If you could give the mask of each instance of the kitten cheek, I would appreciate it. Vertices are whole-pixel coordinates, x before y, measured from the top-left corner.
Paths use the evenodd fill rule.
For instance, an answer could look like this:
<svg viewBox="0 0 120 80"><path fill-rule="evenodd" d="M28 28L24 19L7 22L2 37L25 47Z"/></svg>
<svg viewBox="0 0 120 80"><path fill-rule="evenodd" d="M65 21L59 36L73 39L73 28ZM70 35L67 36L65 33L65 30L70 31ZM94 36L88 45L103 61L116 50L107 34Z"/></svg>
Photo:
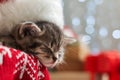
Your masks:
<svg viewBox="0 0 120 80"><path fill-rule="evenodd" d="M49 68L53 68L53 64L42 64L45 66Z"/></svg>
<svg viewBox="0 0 120 80"><path fill-rule="evenodd" d="M53 66L54 62L52 61L40 61L42 62L44 66L51 68Z"/></svg>
<svg viewBox="0 0 120 80"><path fill-rule="evenodd" d="M51 58L53 57L48 56L44 53L42 53L37 55L36 55L39 59L42 64L47 67L52 67L55 61Z"/></svg>

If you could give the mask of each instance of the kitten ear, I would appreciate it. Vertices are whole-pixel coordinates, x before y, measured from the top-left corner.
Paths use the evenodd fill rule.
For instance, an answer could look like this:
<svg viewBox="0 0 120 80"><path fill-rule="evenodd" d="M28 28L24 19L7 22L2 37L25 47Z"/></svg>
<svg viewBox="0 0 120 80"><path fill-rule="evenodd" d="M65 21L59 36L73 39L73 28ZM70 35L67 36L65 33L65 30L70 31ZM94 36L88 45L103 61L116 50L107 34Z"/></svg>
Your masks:
<svg viewBox="0 0 120 80"><path fill-rule="evenodd" d="M41 34L42 31L41 30L36 24L32 23L25 23L21 24L21 25L19 29L19 35L22 39L23 38L27 36L38 36L40 32Z"/></svg>
<svg viewBox="0 0 120 80"><path fill-rule="evenodd" d="M65 36L64 39L64 43L63 41L64 44L62 45L66 46L67 44L71 44L77 41L76 39L71 37Z"/></svg>

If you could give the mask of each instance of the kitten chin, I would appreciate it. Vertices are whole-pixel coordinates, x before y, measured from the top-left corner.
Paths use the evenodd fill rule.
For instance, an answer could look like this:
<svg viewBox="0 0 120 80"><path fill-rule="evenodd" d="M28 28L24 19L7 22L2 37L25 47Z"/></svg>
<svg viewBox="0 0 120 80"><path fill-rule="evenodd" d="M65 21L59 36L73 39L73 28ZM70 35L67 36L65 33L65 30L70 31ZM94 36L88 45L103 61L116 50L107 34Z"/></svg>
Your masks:
<svg viewBox="0 0 120 80"><path fill-rule="evenodd" d="M54 55L50 55L46 53L41 54L43 53L39 54L36 55L43 64L47 67L51 68L55 67L55 66L60 64L63 63L64 59L63 61L64 57L64 52L62 48L60 51L59 51ZM54 56L56 59L53 59Z"/></svg>

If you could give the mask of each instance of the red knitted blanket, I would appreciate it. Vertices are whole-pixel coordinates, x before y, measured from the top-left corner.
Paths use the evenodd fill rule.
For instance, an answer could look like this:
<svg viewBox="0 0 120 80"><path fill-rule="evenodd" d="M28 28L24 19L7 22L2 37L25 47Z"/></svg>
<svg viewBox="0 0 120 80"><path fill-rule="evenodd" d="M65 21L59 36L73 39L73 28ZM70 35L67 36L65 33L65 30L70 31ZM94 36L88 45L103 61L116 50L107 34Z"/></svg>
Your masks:
<svg viewBox="0 0 120 80"><path fill-rule="evenodd" d="M50 80L50 78L47 68L39 62L37 58L31 55L25 53L25 52L11 48L6 47L4 46L0 46L0 80Z"/></svg>

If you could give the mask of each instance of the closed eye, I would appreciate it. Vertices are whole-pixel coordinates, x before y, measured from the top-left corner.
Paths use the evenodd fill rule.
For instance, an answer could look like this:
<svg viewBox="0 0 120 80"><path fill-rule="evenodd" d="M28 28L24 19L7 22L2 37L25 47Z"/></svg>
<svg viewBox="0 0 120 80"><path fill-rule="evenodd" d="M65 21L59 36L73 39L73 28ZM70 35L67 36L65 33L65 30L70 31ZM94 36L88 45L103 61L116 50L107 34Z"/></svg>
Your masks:
<svg viewBox="0 0 120 80"><path fill-rule="evenodd" d="M48 54L52 54L52 52L48 49L42 48L42 50L43 52Z"/></svg>
<svg viewBox="0 0 120 80"><path fill-rule="evenodd" d="M44 44L45 45L42 45L40 49L41 49L45 52L49 54L53 54L53 52L48 46Z"/></svg>
<svg viewBox="0 0 120 80"><path fill-rule="evenodd" d="M50 59L52 57L50 56L45 56L45 58Z"/></svg>
<svg viewBox="0 0 120 80"><path fill-rule="evenodd" d="M30 48L35 48L41 44L38 43L33 43L33 44L28 47Z"/></svg>

